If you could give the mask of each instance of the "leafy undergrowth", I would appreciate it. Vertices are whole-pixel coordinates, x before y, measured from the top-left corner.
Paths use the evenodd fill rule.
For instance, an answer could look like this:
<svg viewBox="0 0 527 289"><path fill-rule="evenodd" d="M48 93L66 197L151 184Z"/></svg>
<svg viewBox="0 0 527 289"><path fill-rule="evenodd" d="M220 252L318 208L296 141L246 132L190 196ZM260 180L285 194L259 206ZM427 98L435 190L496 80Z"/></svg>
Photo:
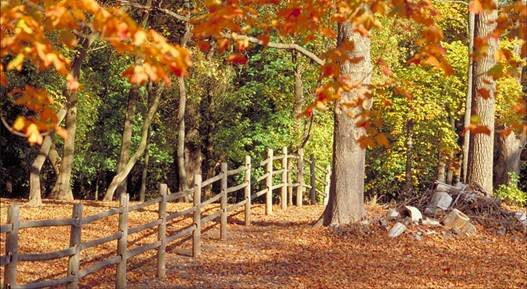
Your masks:
<svg viewBox="0 0 527 289"><path fill-rule="evenodd" d="M219 233L217 226L209 227L203 235L202 254L196 259L179 254L182 248L190 248L190 241L169 245L167 260L167 279L162 281L156 279L157 262L154 251L130 259L128 267L129 288L417 288L527 288L527 237L521 233L500 236L479 226L477 235L470 237L454 237L450 235L436 234L425 235L422 240L416 241L410 232L395 239L388 239L385 229L375 224L366 227L347 227L336 230L328 228L313 228L311 224L320 216L323 208L319 206L292 207L283 212L276 206L274 215L265 217L261 204L253 207L253 225L243 226L243 212L229 218L228 237L226 241L218 241ZM21 252L43 252L67 248L69 228L22 230L20 244ZM19 282L64 276L67 259L51 262L30 263L24 262L19 264ZM71 213L71 203L49 202L39 209L23 207L21 213L22 219L38 219L68 217ZM115 267L111 267L84 278L81 284L83 288L114 288ZM117 218L113 217L86 227L83 231L83 241L108 235L116 231ZM116 246L115 242L83 253L83 265L102 255L113 256ZM131 213L130 218L131 226L154 220L158 214L153 207L140 213ZM153 242L157 236L154 231L130 235L130 246ZM84 212L90 214L105 210L116 203L85 203ZM386 210L379 206L369 206L369 214L373 220ZM5 223L8 200L1 200L1 222ZM188 205L182 204L169 204L169 211L179 210ZM171 231L184 224L169 226ZM1 236L2 248L5 236Z"/></svg>

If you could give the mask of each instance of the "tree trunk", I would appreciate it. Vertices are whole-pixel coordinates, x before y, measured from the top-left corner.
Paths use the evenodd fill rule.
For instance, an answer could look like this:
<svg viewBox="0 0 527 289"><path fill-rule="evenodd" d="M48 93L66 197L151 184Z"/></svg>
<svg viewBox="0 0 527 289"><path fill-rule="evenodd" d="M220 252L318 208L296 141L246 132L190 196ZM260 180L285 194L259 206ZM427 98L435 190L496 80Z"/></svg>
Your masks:
<svg viewBox="0 0 527 289"><path fill-rule="evenodd" d="M407 139L406 148L406 154L405 177L405 184L403 194L406 197L411 197L413 190L413 177L412 173L413 161L413 131L414 124L413 120L408 120L406 124L406 135Z"/></svg>
<svg viewBox="0 0 527 289"><path fill-rule="evenodd" d="M33 206L42 205L42 197L40 181L40 176L42 167L50 151L53 141L51 135L47 135L44 139L41 146L38 154L34 160L31 167L30 172L30 189L28 203L29 205ZM66 114L66 109L62 109L57 113L58 119L58 124L60 124L64 118ZM52 164L55 170L57 168L53 165L53 161L52 160Z"/></svg>
<svg viewBox="0 0 527 289"><path fill-rule="evenodd" d="M365 167L365 149L361 148L357 141L361 135L365 133L364 129L356 126L356 120L347 114L357 115L363 107L347 108L343 105L342 108L336 107L334 115L334 133L332 171L328 204L323 215L323 225L343 225L359 221L364 216L364 189ZM355 47L349 58L363 57L361 61L354 63L346 61L341 64L341 76L348 77L350 81L362 81L364 85L369 85L371 78L371 73L370 39L355 32L350 23L339 24L338 33L338 47L347 41L354 41ZM340 102L346 102L352 101L361 96L356 89L350 92L343 93Z"/></svg>
<svg viewBox="0 0 527 289"><path fill-rule="evenodd" d="M521 154L524 147L527 143L527 135L523 134L519 135L512 131L510 134L504 137L500 135L496 135L496 151L497 153L495 159L496 163L494 166L494 188L496 188L500 185L508 184L510 180L509 173L513 173L519 176L521 168L520 161L521 163ZM523 70L527 68L519 68L516 80L521 86L524 71ZM514 52L516 55L520 55L521 49L521 45L517 44L514 48ZM500 129L506 129L506 125L501 125Z"/></svg>
<svg viewBox="0 0 527 289"><path fill-rule="evenodd" d="M295 65L294 76L294 92L293 111L294 117L298 118L294 125L294 130L295 142L292 147L298 148L303 147L307 141L303 141L308 137L305 131L305 119L302 117L298 117L303 113L304 107L304 89L302 77L302 73L303 71L298 53L294 52L292 58Z"/></svg>
<svg viewBox="0 0 527 289"><path fill-rule="evenodd" d="M493 186L493 168L495 105L496 81L487 73L496 63L495 55L498 48L498 40L489 36L487 53L474 61L474 88L472 104L472 116L478 116L480 120L480 124L485 126L491 131L488 135L483 133L471 134L470 138L467 183L477 183L490 194L492 194ZM498 14L497 9L489 12L485 11L476 16L475 27L475 36L484 38L490 35L496 27L496 22ZM483 90L488 92L491 97L485 98L480 94ZM494 1L497 6L497 1Z"/></svg>
<svg viewBox="0 0 527 289"><path fill-rule="evenodd" d="M178 177L179 191L184 191L188 189L185 165L185 122L186 98L186 89L184 80L183 76L178 78L179 98L179 103L177 119L178 124L177 127L178 132L177 135L177 147L178 173Z"/></svg>
<svg viewBox="0 0 527 289"><path fill-rule="evenodd" d="M52 193L52 196L57 199L64 200L73 200L73 194L71 188L71 175L73 166L75 138L77 114L77 95L76 91L66 90L65 94L66 96L66 129L67 136L64 141L63 154L60 169L60 173L57 178L57 182ZM75 79L79 81L81 66L87 55L88 49L92 41L85 38L81 42L80 48L72 62L72 74Z"/></svg>
<svg viewBox="0 0 527 289"><path fill-rule="evenodd" d="M182 191L187 190L188 188L185 163L185 119L186 103L187 99L185 81L183 77L178 77L179 100L179 104L177 118L177 126L178 134L177 143L178 175L179 190ZM184 34L181 39L180 43L182 47L185 47L188 40L190 36L190 25L187 21L185 24L185 30Z"/></svg>
<svg viewBox="0 0 527 289"><path fill-rule="evenodd" d="M129 159L133 126L133 119L135 114L135 110L139 95L139 92L137 87L133 85L129 90L128 98L127 103L127 108L125 114L125 118L123 126L123 130L120 154L120 156L116 173L117 174L121 173L124 169ZM152 0L147 0L145 6L147 7L144 11L141 24L144 29L147 26ZM119 195L127 192L127 178L125 178L122 183L120 183L117 189L117 192ZM140 63L143 61L137 58L136 63ZM125 9L130 8L128 4L125 4Z"/></svg>
<svg viewBox="0 0 527 289"><path fill-rule="evenodd" d="M473 60L471 56L474 51L474 44L475 18L475 14L469 11L468 16L468 34L469 42L468 53L469 57L467 73L467 94L465 103L464 126L466 128L470 125L471 119L471 110L473 95L473 81L474 64ZM470 138L470 131L466 131L464 135L463 143L462 178L461 182L466 183L467 179L468 167L469 154Z"/></svg>
<svg viewBox="0 0 527 289"><path fill-rule="evenodd" d="M496 134L496 145L497 147L496 164L494 167L494 184L496 189L500 185L508 184L510 179L509 177L509 173L514 173L519 176L520 174L520 160L522 149L525 144L520 137L519 137L512 131L508 136L504 137Z"/></svg>
<svg viewBox="0 0 527 289"><path fill-rule="evenodd" d="M146 148L149 128L152 122L154 116L157 111L162 93L163 87L159 87L155 94L152 105L149 109L144 121L142 128L141 136L141 140L139 145L135 153L133 154L124 168L123 171L115 175L107 189L103 201L111 201L116 190L118 186L128 175L132 169L135 164L143 154Z"/></svg>
<svg viewBox="0 0 527 289"><path fill-rule="evenodd" d="M120 155L119 161L116 173L118 174L123 171L124 168L128 162L130 155L131 144L133 125L132 126L135 110L136 104L138 100L139 94L138 88L136 86L132 86L129 91L128 99L127 104L127 108L125 114L125 118L123 126L123 130L121 146ZM117 194L126 193L127 189L127 179L125 178L123 182L118 186L117 190Z"/></svg>
<svg viewBox="0 0 527 289"><path fill-rule="evenodd" d="M51 164L54 170L56 176L58 176L60 172L60 164L61 162L59 154L56 149L54 141L52 139L50 147L48 154L48 157Z"/></svg>
<svg viewBox="0 0 527 289"><path fill-rule="evenodd" d="M147 142L144 155L144 165L141 178L141 185L139 194L139 198L140 202L144 202L145 200L146 195L147 179L149 160L149 140L147 136Z"/></svg>

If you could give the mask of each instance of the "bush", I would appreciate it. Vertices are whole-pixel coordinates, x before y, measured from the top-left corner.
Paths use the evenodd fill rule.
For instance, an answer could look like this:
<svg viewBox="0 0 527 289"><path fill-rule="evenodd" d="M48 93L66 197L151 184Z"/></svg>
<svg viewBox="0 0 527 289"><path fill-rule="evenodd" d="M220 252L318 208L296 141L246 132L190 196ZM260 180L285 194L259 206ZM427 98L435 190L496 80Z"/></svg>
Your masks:
<svg viewBox="0 0 527 289"><path fill-rule="evenodd" d="M509 180L508 184L504 185L500 185L495 192L496 197L508 203L523 206L527 205L527 192L521 190L518 185L519 181L519 176L515 173L509 172Z"/></svg>

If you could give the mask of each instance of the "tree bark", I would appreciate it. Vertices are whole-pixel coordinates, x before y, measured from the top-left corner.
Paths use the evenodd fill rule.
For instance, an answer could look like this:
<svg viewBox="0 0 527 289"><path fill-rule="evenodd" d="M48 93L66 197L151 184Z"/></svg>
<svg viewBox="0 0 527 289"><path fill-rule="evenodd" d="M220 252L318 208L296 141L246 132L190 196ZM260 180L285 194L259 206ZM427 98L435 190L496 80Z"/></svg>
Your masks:
<svg viewBox="0 0 527 289"><path fill-rule="evenodd" d="M103 201L111 201L118 186L128 175L132 169L135 164L143 154L146 148L149 128L152 122L154 116L157 111L159 104L163 88L159 87L155 94L152 104L148 111L146 116L142 127L141 138L140 144L135 152L131 157L126 165L122 171L114 176L110 184L107 189Z"/></svg>
<svg viewBox="0 0 527 289"><path fill-rule="evenodd" d="M183 77L178 77L179 98L179 102L177 120L178 124L177 125L178 134L177 132L177 151L178 177L179 191L184 191L188 189L185 165L185 122L186 98L186 90L185 83Z"/></svg>
<svg viewBox="0 0 527 289"><path fill-rule="evenodd" d="M468 18L468 35L469 41L468 54L469 56L467 74L467 94L465 103L464 126L466 128L470 125L471 117L471 110L473 95L473 79L474 65L472 57L474 50L474 45L475 17L474 13L469 11ZM464 135L463 144L462 178L462 182L466 183L467 179L468 167L469 154L470 138L470 131L466 131Z"/></svg>
<svg viewBox="0 0 527 289"><path fill-rule="evenodd" d="M493 166L495 110L496 81L487 73L496 63L495 55L498 48L498 39L489 36L488 41L488 47L486 55L480 57L474 61L474 89L472 103L472 116L478 116L480 120L480 124L485 126L491 131L488 135L483 133L471 134L470 138L467 183L475 183L479 185L490 194L492 194L493 186ZM475 27L475 36L484 38L487 37L495 30L498 13L497 9L490 11L485 11L476 16ZM488 92L491 97L485 98L480 94L483 90ZM497 1L494 1L497 6Z"/></svg>
<svg viewBox="0 0 527 289"><path fill-rule="evenodd" d="M29 182L30 184L30 189L28 203L29 205L33 206L42 205L42 197L40 181L40 176L42 167L50 151L52 144L53 140L51 135L47 135L44 139L41 146L38 154L31 165ZM66 109L61 109L58 113L58 124L60 124L64 118L66 114ZM56 169L54 165L52 160L52 164L55 170Z"/></svg>
<svg viewBox="0 0 527 289"><path fill-rule="evenodd" d="M116 173L118 174L122 172L127 163L130 157L131 142L133 125L132 124L135 113L135 108L138 100L139 92L137 87L134 86L130 88L128 97L127 106L123 128L122 140L121 145L120 156ZM118 186L117 190L117 194L125 193L127 190L127 179L125 178L123 182Z"/></svg>
<svg viewBox="0 0 527 289"><path fill-rule="evenodd" d="M64 200L73 200L73 194L71 188L71 176L74 158L76 124L77 116L77 95L76 91L66 90L66 129L67 137L65 138L64 143L63 154L60 169L60 173L57 178L57 182L52 193L52 196L57 199ZM80 48L72 62L72 74L75 79L79 81L81 67L87 55L88 49L91 43L91 40L84 38L81 42Z"/></svg>
<svg viewBox="0 0 527 289"><path fill-rule="evenodd" d="M148 131L147 134L147 142L144 155L144 165L141 178L141 185L139 194L139 198L140 202L144 202L145 200L146 195L147 179L148 172L149 158L149 144Z"/></svg>
<svg viewBox="0 0 527 289"><path fill-rule="evenodd" d="M188 189L185 162L185 117L187 96L186 91L185 81L183 77L178 77L179 100L179 104L177 116L177 128L178 132L177 143L177 149L178 178L179 190L184 191ZM187 42L190 37L190 25L187 21L185 24L185 30L184 34L181 39L180 43L182 47L185 47Z"/></svg>
<svg viewBox="0 0 527 289"><path fill-rule="evenodd" d="M497 148L496 163L494 167L494 184L496 189L500 185L504 185L509 183L509 173L513 173L519 176L520 174L520 167L521 153L525 142L512 131L508 136L504 137L496 134L496 144Z"/></svg>
<svg viewBox="0 0 527 289"><path fill-rule="evenodd" d="M410 197L413 191L413 176L412 172L413 162L413 155L414 151L413 144L413 132L414 124L413 120L409 119L406 123L406 135L407 139L406 146L406 154L405 177L405 184L403 194L406 197Z"/></svg>
<svg viewBox="0 0 527 289"><path fill-rule="evenodd" d="M302 76L302 68L299 57L298 53L294 51L293 56L293 61L295 65L294 76L294 103L293 109L294 117L297 117L302 114L304 107L304 90ZM295 133L295 142L294 147L302 147L303 137L304 139L304 133L302 127L304 122L304 118L299 118L295 123L294 127Z"/></svg>
<svg viewBox="0 0 527 289"><path fill-rule="evenodd" d="M347 114L357 115L363 107L347 108L343 105L342 108L336 107L334 115L334 133L332 171L328 204L324 212L322 222L324 226L335 225L343 225L359 221L364 216L364 189L365 167L365 149L361 148L357 141L361 135L365 133L364 129L356 126L356 120ZM363 57L361 61L354 63L347 61L341 62L341 76L348 77L350 81L362 81L363 85L369 85L371 78L371 73L370 39L354 31L350 23L339 24L337 46L341 45L348 41L354 41L355 47L349 58ZM350 92L343 93L340 102L349 102L361 96L356 89Z"/></svg>
<svg viewBox="0 0 527 289"><path fill-rule="evenodd" d="M508 184L510 181L509 173L513 173L519 176L521 168L521 157L522 151L527 143L527 136L525 133L518 135L514 130L510 134L504 137L498 134L495 136L496 140L496 154L495 159L496 163L494 166L494 188L497 188L498 186ZM516 81L522 86L522 80L525 67L519 67L517 76L516 77ZM519 44L514 47L514 53L520 56L521 48ZM506 125L501 125L499 129L507 129Z"/></svg>

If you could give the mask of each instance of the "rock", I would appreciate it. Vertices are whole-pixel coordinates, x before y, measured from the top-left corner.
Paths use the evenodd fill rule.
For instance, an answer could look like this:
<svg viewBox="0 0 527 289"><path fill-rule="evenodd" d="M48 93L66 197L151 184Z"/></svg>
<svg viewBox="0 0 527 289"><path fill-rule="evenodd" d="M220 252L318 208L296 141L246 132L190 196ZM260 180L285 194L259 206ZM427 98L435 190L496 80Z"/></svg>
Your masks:
<svg viewBox="0 0 527 289"><path fill-rule="evenodd" d="M430 226L441 226L441 224L438 220L430 218L426 217L428 218L424 218L421 222L423 225Z"/></svg>
<svg viewBox="0 0 527 289"><path fill-rule="evenodd" d="M366 218L362 220L358 223L364 226L369 226L370 224L370 220Z"/></svg>
<svg viewBox="0 0 527 289"><path fill-rule="evenodd" d="M527 216L525 212L515 212L515 216L518 221L520 221L521 224L522 222L522 224L527 226Z"/></svg>
<svg viewBox="0 0 527 289"><path fill-rule="evenodd" d="M466 236L471 236L476 234L477 233L477 229L476 228L473 224L469 222L469 223L466 224L462 229L463 234L468 235Z"/></svg>
<svg viewBox="0 0 527 289"><path fill-rule="evenodd" d="M417 232L413 234L414 239L418 241L422 240L423 238L423 233L421 232Z"/></svg>
<svg viewBox="0 0 527 289"><path fill-rule="evenodd" d="M435 182L436 186L435 191L445 192L450 193L458 193L465 190L466 189L466 185L462 184L456 184L456 186L454 186L441 182L437 181Z"/></svg>
<svg viewBox="0 0 527 289"><path fill-rule="evenodd" d="M388 221L384 218L380 218L379 221L379 225L384 228L387 229L388 227Z"/></svg>
<svg viewBox="0 0 527 289"><path fill-rule="evenodd" d="M405 207L408 212L410 217L411 217L411 221L415 223L420 222L418 221L422 219L422 215L420 211L416 207L410 206L405 206Z"/></svg>
<svg viewBox="0 0 527 289"><path fill-rule="evenodd" d="M447 229L451 229L454 233L459 234L471 235L475 234L477 230L474 225L470 223L470 218L460 211L456 209L454 209L443 219L443 223Z"/></svg>
<svg viewBox="0 0 527 289"><path fill-rule="evenodd" d="M438 208L439 208L443 210L447 210L451 204L453 199L452 198L447 192L440 191L436 191L432 197L431 202L430 200L429 208L433 209Z"/></svg>
<svg viewBox="0 0 527 289"><path fill-rule="evenodd" d="M400 222L397 222L390 230L387 235L391 238L395 238L399 236L407 229L405 225Z"/></svg>
<svg viewBox="0 0 527 289"><path fill-rule="evenodd" d="M470 222L470 218L457 209L453 209L450 213L449 212L443 220L443 223L447 229L452 229L455 233L459 233L466 224Z"/></svg>
<svg viewBox="0 0 527 289"><path fill-rule="evenodd" d="M387 220L394 220L399 218L400 217L400 213L395 209L393 208L389 210L388 211L386 216Z"/></svg>

